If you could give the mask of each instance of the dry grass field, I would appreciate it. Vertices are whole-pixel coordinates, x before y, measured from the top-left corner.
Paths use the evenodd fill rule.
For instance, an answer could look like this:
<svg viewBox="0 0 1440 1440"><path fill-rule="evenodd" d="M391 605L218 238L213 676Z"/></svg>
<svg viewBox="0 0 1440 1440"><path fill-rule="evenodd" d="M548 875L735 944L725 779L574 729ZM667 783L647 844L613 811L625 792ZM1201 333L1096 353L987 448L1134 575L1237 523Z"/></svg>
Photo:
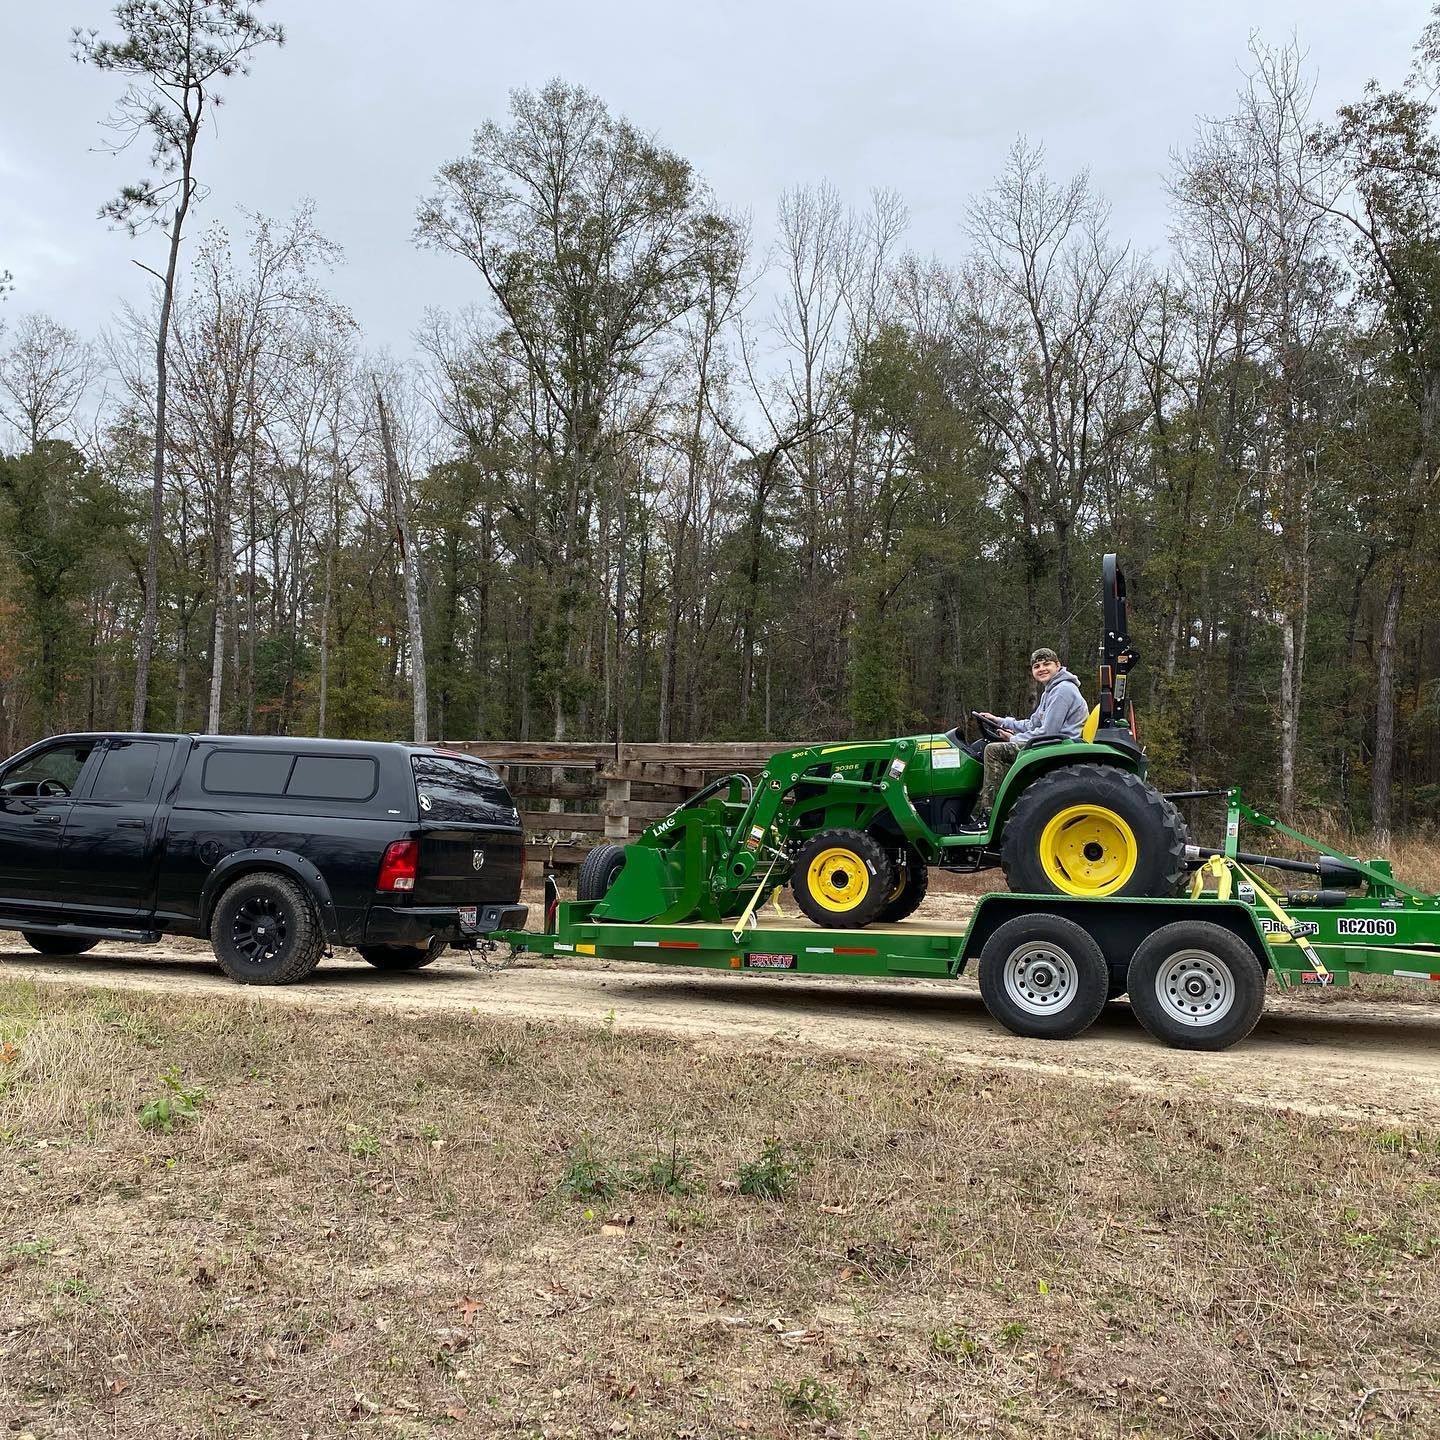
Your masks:
<svg viewBox="0 0 1440 1440"><path fill-rule="evenodd" d="M630 1436L690 1440L717 1436L1396 1437L1440 1436L1440 1136L1132 1092L1041 1075L738 1046L722 1050L600 1026L537 1025L461 1014L410 1016L64 990L0 982L0 1421L14 1437Z"/></svg>

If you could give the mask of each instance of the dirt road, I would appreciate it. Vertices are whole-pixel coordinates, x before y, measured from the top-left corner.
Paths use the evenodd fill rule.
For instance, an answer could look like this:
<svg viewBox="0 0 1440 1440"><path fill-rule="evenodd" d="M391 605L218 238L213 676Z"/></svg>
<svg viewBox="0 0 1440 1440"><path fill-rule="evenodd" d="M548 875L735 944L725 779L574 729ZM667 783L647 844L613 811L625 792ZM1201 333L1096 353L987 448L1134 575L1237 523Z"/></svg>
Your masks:
<svg viewBox="0 0 1440 1440"><path fill-rule="evenodd" d="M1118 1084L1149 1092L1199 1094L1236 1102L1358 1118L1380 1125L1440 1124L1440 1006L1341 1001L1322 1005L1305 998L1273 997L1252 1039L1223 1055L1197 1055L1165 1049L1145 1035L1123 1003L1113 1005L1087 1035L1068 1043L1026 1041L1010 1036L989 1018L971 982L855 981L695 972L603 962L573 967L526 962L498 972L478 972L455 955L413 975L385 975L358 961L328 960L303 986L241 989L227 980L200 946L181 941L147 948L108 944L76 959L46 961L8 934L0 939L0 978L249 1003L325 1007L380 1005L404 1013L455 1011L510 1018L597 1023L683 1035L706 1045L809 1046L846 1053L923 1054L957 1065L990 1066Z"/></svg>

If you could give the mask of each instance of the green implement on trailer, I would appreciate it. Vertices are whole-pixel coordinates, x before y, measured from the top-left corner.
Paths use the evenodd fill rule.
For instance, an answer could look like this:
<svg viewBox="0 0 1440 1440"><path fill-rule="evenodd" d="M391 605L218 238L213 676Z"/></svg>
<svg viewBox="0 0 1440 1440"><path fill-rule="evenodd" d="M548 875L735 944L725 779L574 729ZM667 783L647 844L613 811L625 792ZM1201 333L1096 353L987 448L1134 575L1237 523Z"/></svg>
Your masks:
<svg viewBox="0 0 1440 1440"><path fill-rule="evenodd" d="M1133 1011L1147 1030L1170 1045L1197 1050L1222 1050L1249 1035L1263 1010L1267 975L1282 989L1298 984L1345 984L1354 973L1440 981L1440 898L1396 881L1387 862L1349 857L1249 807L1236 789L1171 796L1170 802L1224 794L1227 806L1225 842L1219 849L1188 848L1191 879L1187 892L1171 897L1099 897L998 893L981 896L966 924L938 925L912 919L854 929L821 928L752 903L734 917L669 922L616 920L602 900L559 901L553 878L548 880L544 932L506 932L493 937L519 951L556 958L588 956L748 973L956 979L973 966L989 1013L1017 1035L1057 1039L1078 1035L1096 1019L1108 1000L1128 991ZM1242 823L1279 835L1312 853L1307 859L1240 851ZM1306 876L1304 888L1286 891L1262 877L1261 870Z"/></svg>

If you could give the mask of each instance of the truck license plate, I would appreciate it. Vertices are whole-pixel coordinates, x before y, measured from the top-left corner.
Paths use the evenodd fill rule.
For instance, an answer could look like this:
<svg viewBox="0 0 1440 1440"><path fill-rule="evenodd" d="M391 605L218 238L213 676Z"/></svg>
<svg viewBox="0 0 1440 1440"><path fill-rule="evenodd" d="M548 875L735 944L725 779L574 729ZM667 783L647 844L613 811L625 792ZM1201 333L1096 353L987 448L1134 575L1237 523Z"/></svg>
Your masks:
<svg viewBox="0 0 1440 1440"><path fill-rule="evenodd" d="M461 906L458 910L459 917L462 928L467 931L473 931L477 928L478 906Z"/></svg>

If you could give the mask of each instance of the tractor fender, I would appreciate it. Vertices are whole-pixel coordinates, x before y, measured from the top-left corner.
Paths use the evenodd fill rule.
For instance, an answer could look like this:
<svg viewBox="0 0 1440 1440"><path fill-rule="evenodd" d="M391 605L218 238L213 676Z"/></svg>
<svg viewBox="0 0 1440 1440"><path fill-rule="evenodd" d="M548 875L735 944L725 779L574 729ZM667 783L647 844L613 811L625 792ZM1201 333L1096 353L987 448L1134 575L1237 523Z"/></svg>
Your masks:
<svg viewBox="0 0 1440 1440"><path fill-rule="evenodd" d="M329 887L320 871L304 857L293 851L264 847L256 847L231 852L217 863L206 878L201 894L199 923L208 931L214 908L224 890L236 879L247 873L262 871L283 873L297 880L310 896L327 940L337 943L340 939L338 915Z"/></svg>
<svg viewBox="0 0 1440 1440"><path fill-rule="evenodd" d="M1078 741L1023 748L1003 778L997 792L993 812L995 819L1002 819L1012 807L1024 787L1043 774L1067 765L1086 763L1112 765L1143 778L1147 765L1145 757L1109 746Z"/></svg>

